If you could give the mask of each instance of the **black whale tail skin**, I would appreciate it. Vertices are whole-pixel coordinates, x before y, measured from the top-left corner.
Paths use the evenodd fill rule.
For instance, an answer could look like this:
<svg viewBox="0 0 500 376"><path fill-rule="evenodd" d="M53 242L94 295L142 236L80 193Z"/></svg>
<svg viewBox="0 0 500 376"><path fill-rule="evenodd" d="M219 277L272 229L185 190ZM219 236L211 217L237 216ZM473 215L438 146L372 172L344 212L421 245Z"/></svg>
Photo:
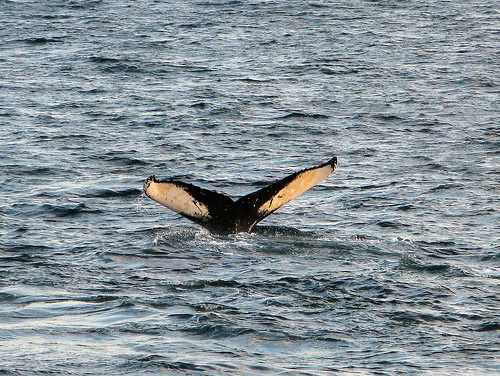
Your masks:
<svg viewBox="0 0 500 376"><path fill-rule="evenodd" d="M190 184L172 180L156 180L154 175L148 178L144 184L144 191L147 196L194 222L203 226L213 233L223 235L240 232L250 232L256 224L288 202L328 177L337 168L337 158L333 157L327 162L317 166L299 171L257 191L242 197L235 202L227 196L214 191L206 190Z"/></svg>

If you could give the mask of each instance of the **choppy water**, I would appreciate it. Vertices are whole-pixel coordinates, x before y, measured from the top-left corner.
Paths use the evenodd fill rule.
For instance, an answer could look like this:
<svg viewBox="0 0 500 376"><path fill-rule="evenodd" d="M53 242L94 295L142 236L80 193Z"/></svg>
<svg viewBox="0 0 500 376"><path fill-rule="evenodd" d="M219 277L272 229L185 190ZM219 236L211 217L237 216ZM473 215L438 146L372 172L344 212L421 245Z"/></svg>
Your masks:
<svg viewBox="0 0 500 376"><path fill-rule="evenodd" d="M499 9L496 1L151 1L2 1L0 10L0 374L141 375L151 374L226 375L489 375L500 374L500 250ZM162 178L176 178L237 197L300 169L325 161L337 154L340 168L327 180L266 219L257 233L215 237L141 195L142 181L153 173Z"/></svg>

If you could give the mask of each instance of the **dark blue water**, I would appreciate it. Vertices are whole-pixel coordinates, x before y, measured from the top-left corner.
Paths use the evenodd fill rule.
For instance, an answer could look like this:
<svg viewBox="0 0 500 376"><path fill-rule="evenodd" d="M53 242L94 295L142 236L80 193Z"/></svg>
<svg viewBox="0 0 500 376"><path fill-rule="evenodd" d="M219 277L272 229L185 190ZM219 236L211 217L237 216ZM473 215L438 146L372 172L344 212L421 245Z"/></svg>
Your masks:
<svg viewBox="0 0 500 376"><path fill-rule="evenodd" d="M500 13L496 1L155 1L4 1L0 1L0 334L0 374L13 375L263 375L500 375L500 63ZM153 173L162 178L175 178L237 197L296 171L326 161L336 154L340 165L331 177L264 220L256 233L217 237L143 196L141 183Z"/></svg>

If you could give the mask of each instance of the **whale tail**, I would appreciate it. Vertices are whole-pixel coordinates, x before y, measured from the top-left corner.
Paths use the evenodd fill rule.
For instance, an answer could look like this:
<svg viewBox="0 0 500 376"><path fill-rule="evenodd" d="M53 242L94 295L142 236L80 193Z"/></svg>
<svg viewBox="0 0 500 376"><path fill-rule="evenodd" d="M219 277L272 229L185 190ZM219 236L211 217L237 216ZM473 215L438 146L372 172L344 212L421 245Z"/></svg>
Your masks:
<svg viewBox="0 0 500 376"><path fill-rule="evenodd" d="M328 177L337 168L337 158L334 157L327 162L317 166L299 171L257 191L242 197L235 202L228 196L189 184L173 180L157 181L154 175L148 178L144 184L144 191L147 196L165 206L187 218L205 227L212 232L220 234L226 234L238 232L249 232L256 224L291 200L295 198Z"/></svg>

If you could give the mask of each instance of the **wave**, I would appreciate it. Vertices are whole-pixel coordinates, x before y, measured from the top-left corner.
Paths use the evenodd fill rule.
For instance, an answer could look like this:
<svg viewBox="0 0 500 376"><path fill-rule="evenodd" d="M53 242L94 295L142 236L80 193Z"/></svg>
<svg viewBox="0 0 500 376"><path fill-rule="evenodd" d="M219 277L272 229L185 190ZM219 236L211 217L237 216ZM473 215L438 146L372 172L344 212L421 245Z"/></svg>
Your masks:
<svg viewBox="0 0 500 376"><path fill-rule="evenodd" d="M135 369L142 374L146 369L161 370L190 372L213 372L215 368L208 365L198 365L195 363L184 361L176 361L162 355L153 354L151 355L141 356L128 360L122 367Z"/></svg>
<svg viewBox="0 0 500 376"><path fill-rule="evenodd" d="M479 325L478 326L475 330L479 332L483 332L498 331L500 330L500 321L488 321L490 322L486 322Z"/></svg>
<svg viewBox="0 0 500 376"><path fill-rule="evenodd" d="M79 195L80 197L95 198L101 198L132 197L138 196L143 193L141 189L135 188L128 188L124 189L120 189L116 190L110 189L103 189L91 190L85 193Z"/></svg>
<svg viewBox="0 0 500 376"><path fill-rule="evenodd" d="M85 203L80 203L73 206L58 205L44 204L40 206L41 212L46 214L50 214L56 217L75 217L84 214L96 214L103 213L103 211L98 209L89 209Z"/></svg>
<svg viewBox="0 0 500 376"><path fill-rule="evenodd" d="M223 339L237 337L241 335L247 334L256 332L255 330L247 328L237 327L229 325L215 324L204 324L180 329L181 332L187 333L191 335L200 336L204 338L217 339Z"/></svg>
<svg viewBox="0 0 500 376"><path fill-rule="evenodd" d="M407 311L398 311L387 314L387 317L392 320L400 323L406 326L411 325L429 323L435 322L435 321L447 323L452 322L459 322L460 320L456 317L449 314L433 314L426 312L422 312L406 310Z"/></svg>
<svg viewBox="0 0 500 376"><path fill-rule="evenodd" d="M450 263L437 263L425 262L412 255L405 254L404 256L403 254L399 263L399 268L413 271L434 274L444 275L448 277L469 277L474 274L468 270L458 266L453 265Z"/></svg>
<svg viewBox="0 0 500 376"><path fill-rule="evenodd" d="M60 43L64 42L65 37L32 37L34 38L30 38L24 39L24 42L30 45L40 45L52 43Z"/></svg>
<svg viewBox="0 0 500 376"><path fill-rule="evenodd" d="M295 111L285 115L277 117L277 119L301 119L305 118L314 119L328 119L330 116L324 114L314 113L307 113L299 111Z"/></svg>

